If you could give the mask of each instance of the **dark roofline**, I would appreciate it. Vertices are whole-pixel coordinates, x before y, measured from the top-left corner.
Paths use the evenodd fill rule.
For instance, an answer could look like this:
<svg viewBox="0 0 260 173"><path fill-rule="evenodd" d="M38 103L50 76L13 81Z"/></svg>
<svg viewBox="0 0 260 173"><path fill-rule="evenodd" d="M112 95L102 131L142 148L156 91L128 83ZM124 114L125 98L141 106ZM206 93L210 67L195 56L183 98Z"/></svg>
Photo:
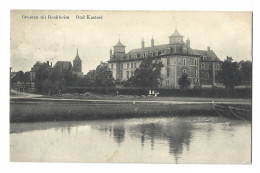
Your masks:
<svg viewBox="0 0 260 173"><path fill-rule="evenodd" d="M152 57L147 57L153 59L157 59L162 57L174 55L189 56L194 56L199 57L202 55L188 54L178 54L174 53L174 54L158 55L160 56ZM116 60L111 60L107 61L108 63L115 62L123 62L132 61L136 61L146 59L146 57L142 57L144 58L138 58L130 59Z"/></svg>

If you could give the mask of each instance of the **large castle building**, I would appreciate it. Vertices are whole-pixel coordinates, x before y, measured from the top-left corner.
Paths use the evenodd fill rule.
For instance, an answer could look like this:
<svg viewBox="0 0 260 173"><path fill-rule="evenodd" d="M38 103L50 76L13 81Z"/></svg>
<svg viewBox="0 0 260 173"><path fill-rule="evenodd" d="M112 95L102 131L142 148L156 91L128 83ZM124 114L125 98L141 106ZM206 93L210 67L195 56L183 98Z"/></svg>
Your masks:
<svg viewBox="0 0 260 173"><path fill-rule="evenodd" d="M124 51L126 46L121 43L120 38L116 45L110 51L110 60L108 61L109 67L113 74L114 79L122 81L128 80L132 76L134 75L134 71L139 67L141 63L144 58L151 58L154 63L162 62L163 66L161 73L162 77L162 81L161 88L179 88L178 81L182 74L186 73L191 83L191 87L198 85L205 87L216 85L215 75L221 70L221 66L222 62L216 55L213 50L211 50L209 46L206 50L198 50L191 48L189 37L184 43L183 36L175 28L175 32L169 36L169 44L155 45L154 42L154 38L151 39L151 44L149 47L145 47L145 43L143 39L141 42L141 47L136 49L132 49L127 53Z"/></svg>

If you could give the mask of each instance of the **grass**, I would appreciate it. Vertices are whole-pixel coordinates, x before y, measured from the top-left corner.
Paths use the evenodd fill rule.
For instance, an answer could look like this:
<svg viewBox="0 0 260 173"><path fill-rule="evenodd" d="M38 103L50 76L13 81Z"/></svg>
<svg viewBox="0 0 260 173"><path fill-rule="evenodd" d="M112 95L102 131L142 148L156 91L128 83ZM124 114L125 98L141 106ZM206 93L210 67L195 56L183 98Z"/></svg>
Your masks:
<svg viewBox="0 0 260 173"><path fill-rule="evenodd" d="M10 122L26 122L49 121L58 121L81 120L104 119L126 118L143 117L173 116L198 115L215 115L210 104L188 104L190 105L182 104L175 105L165 104L154 104L150 103L148 104L144 103L140 104L132 104L128 103L122 104L113 103L115 104L107 103L103 104L91 103L81 103L58 101L39 101L33 102L31 101L27 102L23 101L21 102L11 102L10 107Z"/></svg>

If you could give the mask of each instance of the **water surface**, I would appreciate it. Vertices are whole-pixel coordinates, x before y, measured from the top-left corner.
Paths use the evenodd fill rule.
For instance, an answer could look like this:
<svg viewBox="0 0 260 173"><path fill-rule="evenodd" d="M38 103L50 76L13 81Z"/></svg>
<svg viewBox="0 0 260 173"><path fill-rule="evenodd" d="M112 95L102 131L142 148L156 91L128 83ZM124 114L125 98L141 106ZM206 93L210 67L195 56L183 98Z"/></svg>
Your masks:
<svg viewBox="0 0 260 173"><path fill-rule="evenodd" d="M186 116L184 117L173 117L143 118L108 120L82 121L51 122L31 123L11 123L10 132L10 157L11 161L35 161L58 162L111 162L134 163L217 163L240 164L247 164L251 163L251 123L237 120L233 120L217 117L194 116L190 117Z"/></svg>

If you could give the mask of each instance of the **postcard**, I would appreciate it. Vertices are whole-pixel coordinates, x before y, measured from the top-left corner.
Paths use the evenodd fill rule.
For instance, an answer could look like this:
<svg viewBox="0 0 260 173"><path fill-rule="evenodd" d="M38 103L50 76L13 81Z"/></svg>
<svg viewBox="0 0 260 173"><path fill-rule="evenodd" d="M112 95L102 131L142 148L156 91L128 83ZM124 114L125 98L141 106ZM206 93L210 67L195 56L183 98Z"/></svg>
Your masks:
<svg viewBox="0 0 260 173"><path fill-rule="evenodd" d="M11 10L10 19L10 130L10 162L66 162L101 163L150 163L185 164L251 164L252 118L252 12L148 11L101 11L67 10Z"/></svg>

